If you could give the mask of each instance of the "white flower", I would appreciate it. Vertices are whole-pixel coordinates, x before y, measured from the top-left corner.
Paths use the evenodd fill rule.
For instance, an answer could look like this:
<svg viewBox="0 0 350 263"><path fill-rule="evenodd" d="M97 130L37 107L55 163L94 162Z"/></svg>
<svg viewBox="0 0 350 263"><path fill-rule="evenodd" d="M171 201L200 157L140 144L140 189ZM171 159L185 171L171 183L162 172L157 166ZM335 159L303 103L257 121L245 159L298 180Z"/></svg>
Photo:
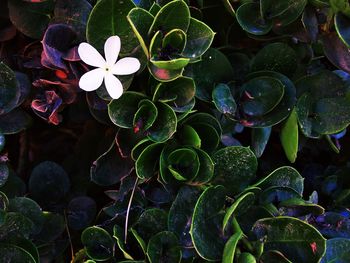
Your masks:
<svg viewBox="0 0 350 263"><path fill-rule="evenodd" d="M84 42L79 45L78 50L79 55L82 61L89 65L96 67L98 67L86 73L80 78L79 84L80 88L86 91L92 91L98 89L102 84L103 80L104 80L106 88L110 96L114 99L118 99L123 93L123 85L115 75L127 75L132 74L138 71L140 67L140 63L138 59L130 57L123 58L117 61L121 46L120 38L117 36L112 36L107 39L104 46L106 61L95 48L89 44Z"/></svg>

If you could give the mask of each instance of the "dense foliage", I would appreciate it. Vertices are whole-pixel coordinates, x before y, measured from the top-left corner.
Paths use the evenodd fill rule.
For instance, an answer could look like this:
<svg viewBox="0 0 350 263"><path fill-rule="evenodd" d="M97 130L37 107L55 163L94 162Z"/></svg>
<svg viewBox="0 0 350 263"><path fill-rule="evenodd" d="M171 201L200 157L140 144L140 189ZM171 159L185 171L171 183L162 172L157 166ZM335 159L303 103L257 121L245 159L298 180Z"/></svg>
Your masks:
<svg viewBox="0 0 350 263"><path fill-rule="evenodd" d="M344 0L115 0L7 0L0 3L0 262L22 263L55 262L168 262L281 263L350 262L350 140L345 131L350 122L350 3ZM124 92L120 98L112 100L104 84L97 91L85 92L79 88L79 78L91 68L80 59L78 49L79 43L88 42L103 54L105 40L116 35L121 39L120 57L135 57L141 62L141 68L136 74L119 76Z"/></svg>

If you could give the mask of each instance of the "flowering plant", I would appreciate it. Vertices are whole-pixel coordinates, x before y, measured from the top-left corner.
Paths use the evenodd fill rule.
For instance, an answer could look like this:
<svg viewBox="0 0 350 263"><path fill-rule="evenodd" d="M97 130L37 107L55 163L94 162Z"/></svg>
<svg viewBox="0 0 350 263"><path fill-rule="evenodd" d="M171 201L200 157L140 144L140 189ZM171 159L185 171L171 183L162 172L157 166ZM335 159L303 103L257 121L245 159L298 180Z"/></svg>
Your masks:
<svg viewBox="0 0 350 263"><path fill-rule="evenodd" d="M349 163L349 138L346 133L350 120L350 39L349 34L350 6L347 0L263 0L257 1L237 0L7 0L0 3L0 258L8 262L87 262L210 262L345 262L350 258Z"/></svg>

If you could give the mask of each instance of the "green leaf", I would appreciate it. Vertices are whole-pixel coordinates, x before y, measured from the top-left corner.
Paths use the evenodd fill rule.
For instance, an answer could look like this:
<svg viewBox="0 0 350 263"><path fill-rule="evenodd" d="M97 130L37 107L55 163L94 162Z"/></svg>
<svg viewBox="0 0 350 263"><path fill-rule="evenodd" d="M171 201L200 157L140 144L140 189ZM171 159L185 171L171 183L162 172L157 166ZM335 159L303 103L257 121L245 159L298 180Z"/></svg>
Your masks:
<svg viewBox="0 0 350 263"><path fill-rule="evenodd" d="M80 41L84 41L85 39L87 21L92 8L91 4L86 0L74 0L68 1L62 0L58 0L55 5L54 14L53 18L51 19L50 24L60 23L65 24L71 26L78 35Z"/></svg>
<svg viewBox="0 0 350 263"><path fill-rule="evenodd" d="M44 219L42 227L41 232L35 236L35 240L39 240L43 242L51 242L58 238L65 230L66 225L64 219L62 215L44 211L42 214Z"/></svg>
<svg viewBox="0 0 350 263"><path fill-rule="evenodd" d="M156 58L152 57L150 60L152 64L156 67L160 69L171 70L180 70L186 66L189 63L190 59L188 58L179 58L168 60L158 60L158 58Z"/></svg>
<svg viewBox="0 0 350 263"><path fill-rule="evenodd" d="M241 124L245 126L250 127L259 128L270 127L277 124L282 121L290 115L291 108L292 110L296 102L296 90L292 81L285 76L279 73L270 71L262 71L258 72L255 72L248 75L248 78L251 79L264 76L265 77L270 77L279 80L284 86L284 95L281 101L272 111L267 114L263 116L256 117L252 116L245 116L245 119L241 120Z"/></svg>
<svg viewBox="0 0 350 263"><path fill-rule="evenodd" d="M20 89L17 85L15 74L5 63L1 62L0 63L0 115L6 114L16 107L19 100L21 94Z"/></svg>
<svg viewBox="0 0 350 263"><path fill-rule="evenodd" d="M114 225L113 230L113 237L117 240L117 244L120 250L122 251L124 258L133 260L133 258L127 251L125 247L124 238L124 232L122 228L117 225Z"/></svg>
<svg viewBox="0 0 350 263"><path fill-rule="evenodd" d="M7 182L10 172L8 167L7 164L3 163L0 163L0 187L2 187Z"/></svg>
<svg viewBox="0 0 350 263"><path fill-rule="evenodd" d="M182 53L183 56L194 60L198 58L204 54L208 50L211 45L214 38L215 34L210 27L209 27L204 23L194 18L190 18L190 22L189 27L186 34L187 36L187 40L185 48Z"/></svg>
<svg viewBox="0 0 350 263"><path fill-rule="evenodd" d="M341 12L347 16L349 17L350 15L350 5L348 1L346 0L329 0L329 3L334 13Z"/></svg>
<svg viewBox="0 0 350 263"><path fill-rule="evenodd" d="M26 252L30 254L36 263L39 263L40 261L38 250L34 243L27 239L20 236L13 235L9 235L9 236L2 240L3 245L11 245L24 250ZM15 261L11 261L11 259L7 259L11 262L16 262L16 259L12 259ZM23 261L18 261L21 262ZM1 243L0 245L1 247Z"/></svg>
<svg viewBox="0 0 350 263"><path fill-rule="evenodd" d="M326 252L324 257L322 258L321 263L345 263L350 257L350 239L344 238L331 238L333 239L328 239L326 243Z"/></svg>
<svg viewBox="0 0 350 263"><path fill-rule="evenodd" d="M17 108L4 115L0 115L0 129L2 133L6 135L19 133L20 132L26 129L31 125L32 121L31 117L23 110L21 108Z"/></svg>
<svg viewBox="0 0 350 263"><path fill-rule="evenodd" d="M136 161L135 166L136 171L137 175L140 179L148 179L154 176L155 174L158 170L159 156L164 146L162 143L153 143L145 148L141 153Z"/></svg>
<svg viewBox="0 0 350 263"><path fill-rule="evenodd" d="M288 166L285 166L278 168L269 174L269 175L262 179L254 185L263 189L266 189L273 186L288 187L292 188L293 189L301 195L303 194L304 184L304 179L295 168Z"/></svg>
<svg viewBox="0 0 350 263"><path fill-rule="evenodd" d="M134 116L133 123L134 130L138 132L140 131L144 131L150 128L154 123L158 115L158 111L155 105L150 100L146 99L143 100L139 102L138 109Z"/></svg>
<svg viewBox="0 0 350 263"><path fill-rule="evenodd" d="M177 263L181 261L182 254L179 246L178 245L178 240L174 233L168 231L164 231L157 234L150 239L147 248L147 256L150 262L151 263L166 262L173 263Z"/></svg>
<svg viewBox="0 0 350 263"><path fill-rule="evenodd" d="M244 30L254 35L264 35L268 33L272 28L272 21L261 17L260 8L260 7L259 3L255 3L253 2L251 3L249 2L242 5L237 9L236 13L236 17L238 22L243 29Z"/></svg>
<svg viewBox="0 0 350 263"><path fill-rule="evenodd" d="M182 68L175 70L170 70L156 67L153 63L149 62L148 64L148 68L153 77L157 80L161 82L167 82L175 80L180 77L181 77L184 70L184 68Z"/></svg>
<svg viewBox="0 0 350 263"><path fill-rule="evenodd" d="M183 181L189 181L193 179L198 173L200 165L199 159L195 151L191 149L187 148L180 148L171 152L168 156L167 160L169 172L178 180Z"/></svg>
<svg viewBox="0 0 350 263"><path fill-rule="evenodd" d="M5 216L5 221L1 226L0 224L0 229L1 237L2 239L12 235L18 236L22 236L26 238L30 238L29 237L33 232L34 227L35 229L34 223L27 217L21 214L22 213L7 212Z"/></svg>
<svg viewBox="0 0 350 263"><path fill-rule="evenodd" d="M171 107L166 104L161 102L157 102L156 105L158 110L158 114L157 118L150 129L148 129L148 138L155 142L164 142L171 138L176 131L177 125L177 119L176 115L174 111Z"/></svg>
<svg viewBox="0 0 350 263"><path fill-rule="evenodd" d="M282 0L277 2L272 0L261 0L260 3L261 16L267 19L270 19L280 15L284 13L289 7L291 3L291 1L289 0Z"/></svg>
<svg viewBox="0 0 350 263"><path fill-rule="evenodd" d="M244 194L235 200L235 201L227 210L224 217L222 227L223 231L224 231L228 224L230 219L236 215L242 214L253 204L255 200L255 196L254 193L250 192Z"/></svg>
<svg viewBox="0 0 350 263"><path fill-rule="evenodd" d="M122 157L117 149L114 139L111 145L108 150L99 157L90 168L90 173L91 181L99 185L103 186L107 186L115 184L119 182L125 176L129 174L132 169L132 165L130 160Z"/></svg>
<svg viewBox="0 0 350 263"><path fill-rule="evenodd" d="M186 145L191 146L196 148L200 148L201 146L201 140L198 134L191 126L187 125L183 125L178 131L176 134L177 139L179 140L181 145L188 146Z"/></svg>
<svg viewBox="0 0 350 263"><path fill-rule="evenodd" d="M180 29L172 29L172 30L165 34L162 40L162 48L166 48L170 47L176 50L176 53L181 53L184 49L186 44L187 38L186 33Z"/></svg>
<svg viewBox="0 0 350 263"><path fill-rule="evenodd" d="M33 170L29 179L29 191L34 199L43 202L54 203L59 201L68 193L70 186L70 181L68 175L62 167L56 163L50 161L46 161L37 165Z"/></svg>
<svg viewBox="0 0 350 263"><path fill-rule="evenodd" d="M134 122L134 116L138 110L140 101L147 98L146 96L140 93L128 91L123 93L123 94L119 99L111 101L108 106L108 113L111 120L114 124L122 128L133 128Z"/></svg>
<svg viewBox="0 0 350 263"><path fill-rule="evenodd" d="M290 217L277 217L275 218L267 218L259 220L254 225L252 230L258 240L264 240L264 249L268 250L271 249L275 249L280 251L293 262L304 262L317 263L321 259L325 252L326 248L326 241L318 231L312 226L298 219Z"/></svg>
<svg viewBox="0 0 350 263"><path fill-rule="evenodd" d="M200 190L197 187L185 186L179 190L175 199L170 208L168 218L168 229L176 234L182 247L189 248L193 247L191 237L189 232L190 230L190 224L187 222L191 222L195 206L200 194Z"/></svg>
<svg viewBox="0 0 350 263"><path fill-rule="evenodd" d="M285 122L282 128L280 136L282 145L285 153L288 159L291 163L294 163L297 157L298 147L298 126L297 113L295 109L291 112L291 114Z"/></svg>
<svg viewBox="0 0 350 263"><path fill-rule="evenodd" d="M240 254L237 262L240 263L256 263L256 259L255 258L251 253L247 252L244 252Z"/></svg>
<svg viewBox="0 0 350 263"><path fill-rule="evenodd" d="M184 1L180 0L174 0L163 6L156 15L152 25L149 30L149 35L152 35L159 30L161 30L166 33L174 29L180 29L186 32L189 26L190 22L190 14L189 9L187 5Z"/></svg>
<svg viewBox="0 0 350 263"><path fill-rule="evenodd" d="M306 5L309 2L306 0L282 0L288 2L288 9L286 10L274 19L274 25L277 27L284 27L290 24L295 21L300 17L304 10Z"/></svg>
<svg viewBox="0 0 350 263"><path fill-rule="evenodd" d="M205 113L197 113L191 115L183 120L182 124L190 125L196 132L201 140L201 149L209 153L213 152L217 147L219 143L222 132L220 124L217 119L209 114Z"/></svg>
<svg viewBox="0 0 350 263"><path fill-rule="evenodd" d="M95 226L87 228L82 232L81 237L81 241L84 246L86 250L87 255L92 259L98 261L102 261L110 259L113 255L114 242L112 238L108 232L102 228Z"/></svg>
<svg viewBox="0 0 350 263"><path fill-rule="evenodd" d="M272 129L271 127L266 127L264 128L256 128L252 129L252 131L251 142L254 154L258 157L256 158L260 158L264 152L270 137Z"/></svg>
<svg viewBox="0 0 350 263"><path fill-rule="evenodd" d="M335 27L339 37L348 48L350 48L350 33L348 29L350 26L350 18L346 16L341 13L337 13L334 18L334 21ZM349 14L350 12L350 5L349 7Z"/></svg>
<svg viewBox="0 0 350 263"><path fill-rule="evenodd" d="M20 0L10 0L8 2L9 14L11 21L16 27L18 30L27 36L36 39L41 39L49 23L55 4L54 0L48 0L44 2L39 3L35 3L27 2Z"/></svg>
<svg viewBox="0 0 350 263"><path fill-rule="evenodd" d="M25 216L29 219L34 223L34 230L33 228L34 234L35 234L39 233L42 227L44 220L43 214L41 209L39 205L34 201L28 198L24 197L15 197L17 198L10 199L8 210L10 212L16 212L20 213Z"/></svg>
<svg viewBox="0 0 350 263"><path fill-rule="evenodd" d="M222 210L225 202L225 188L222 186L208 187L200 196L196 204L193 216L190 233L191 233L193 244L197 252L203 259L213 261L221 260L225 244L225 242L221 227L223 216Z"/></svg>
<svg viewBox="0 0 350 263"><path fill-rule="evenodd" d="M350 124L350 117L348 113L350 109L350 99L346 96L347 92L345 84L335 73L328 71L324 71L317 74L305 77L301 79L296 83L298 91L301 95L298 101L296 110L298 115L298 119L302 132L308 137L318 137L322 134L331 134L340 132Z"/></svg>
<svg viewBox="0 0 350 263"><path fill-rule="evenodd" d="M166 212L164 210L156 208L152 208L144 211L141 215L136 223L133 227L141 238L147 243L150 239L150 238L158 233L162 232L167 230L167 220L168 216Z"/></svg>
<svg viewBox="0 0 350 263"><path fill-rule="evenodd" d="M254 58L252 62L251 71L253 72L263 70L268 70L275 71L290 77L293 75L297 67L298 62L298 58L296 52L290 47L286 44L277 42L268 45L261 49Z"/></svg>
<svg viewBox="0 0 350 263"><path fill-rule="evenodd" d="M7 260L7 262L14 262L33 263L37 263L31 254L27 251L20 247L15 245L5 244L0 244L0 258Z"/></svg>
<svg viewBox="0 0 350 263"><path fill-rule="evenodd" d="M143 50L147 57L149 57L148 49L149 39L148 35L148 31L153 22L154 18L154 16L146 10L145 9L136 7L137 8L134 8L128 13L127 18L129 22L131 27L135 34Z"/></svg>
<svg viewBox="0 0 350 263"><path fill-rule="evenodd" d="M241 231L232 235L228 241L226 242L223 253L222 262L223 263L233 263L234 261L234 257L236 252L236 248L239 241L242 237L243 236L243 232Z"/></svg>
<svg viewBox="0 0 350 263"><path fill-rule="evenodd" d="M233 97L230 89L228 85L224 84L218 84L214 89L212 93L212 96L214 104L219 111L224 114L234 117L237 107L237 105Z"/></svg>
<svg viewBox="0 0 350 263"><path fill-rule="evenodd" d="M173 81L167 82L159 83L156 88L153 97L153 101L158 101L164 102L168 104L172 107L174 111L178 112L182 112L187 111L191 108L185 106L192 105L194 104L190 103L194 100L195 92L195 84L193 79L185 77L181 77Z"/></svg>
<svg viewBox="0 0 350 263"><path fill-rule="evenodd" d="M186 68L185 75L189 77L193 78L196 84L196 97L202 100L206 101L210 101L212 92L215 86L219 83L224 83L230 80L234 74L232 67L230 63L224 54L218 50L210 48L202 57L201 61L196 63L189 64Z"/></svg>
<svg viewBox="0 0 350 263"><path fill-rule="evenodd" d="M285 257L280 251L274 250L270 250L265 252L264 252L260 259L266 262L273 263L293 263Z"/></svg>
<svg viewBox="0 0 350 263"><path fill-rule="evenodd" d="M158 3L154 2L150 8L149 11L153 16L158 15L156 14L160 11L161 7Z"/></svg>
<svg viewBox="0 0 350 263"><path fill-rule="evenodd" d="M348 73L350 73L350 53L349 49L343 42L339 37L336 32L332 32L328 34L324 34L322 38L323 46L324 53L330 62L337 67L347 72Z"/></svg>
<svg viewBox="0 0 350 263"><path fill-rule="evenodd" d="M274 78L268 77L259 77L251 80L244 84L241 88L241 107L245 114L251 116L260 116L265 115L272 111L281 101L284 96L284 87L283 83L279 80Z"/></svg>
<svg viewBox="0 0 350 263"><path fill-rule="evenodd" d="M214 174L214 164L212 160L208 154L204 151L200 149L195 149L196 152L198 156L200 164L200 168L197 175L193 180L193 183L197 185L208 183L212 178Z"/></svg>
<svg viewBox="0 0 350 263"><path fill-rule="evenodd" d="M107 38L111 36L118 35L120 38L122 44L120 54L130 54L139 44L130 24L127 19L127 15L135 6L132 0L125 0L121 1L117 0L100 0L95 5L90 14L87 25L86 34L86 38L89 43L96 48L101 51Z"/></svg>
<svg viewBox="0 0 350 263"><path fill-rule="evenodd" d="M233 146L221 149L214 153L212 158L215 164L214 178L212 183L216 185L224 185L227 189L228 195L232 196L244 190L255 177L255 174L257 170L257 160L253 152L249 148L238 146Z"/></svg>

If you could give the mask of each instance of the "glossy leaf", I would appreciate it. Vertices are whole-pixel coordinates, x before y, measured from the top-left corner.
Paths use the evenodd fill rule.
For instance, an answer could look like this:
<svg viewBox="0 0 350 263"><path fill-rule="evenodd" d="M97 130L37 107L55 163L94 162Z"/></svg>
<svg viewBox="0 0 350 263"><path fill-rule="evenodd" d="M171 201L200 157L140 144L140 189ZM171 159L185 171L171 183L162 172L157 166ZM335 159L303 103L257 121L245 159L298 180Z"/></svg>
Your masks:
<svg viewBox="0 0 350 263"><path fill-rule="evenodd" d="M168 216L166 212L164 210L156 208L152 208L144 211L139 218L133 228L137 231L138 235L147 243L150 239L153 236L159 233L167 230L167 220Z"/></svg>
<svg viewBox="0 0 350 263"><path fill-rule="evenodd" d="M189 26L190 20L190 14L189 9L187 5L184 1L178 0L174 0L163 6L156 15L154 20L150 28L148 34L152 35L160 29L165 32L168 32L173 29L180 29L186 32Z"/></svg>
<svg viewBox="0 0 350 263"><path fill-rule="evenodd" d="M114 124L122 128L133 128L133 124L134 116L138 109L140 101L146 98L143 94L135 92L124 92L122 96L117 100L112 100L108 106L108 113L111 120Z"/></svg>
<svg viewBox="0 0 350 263"><path fill-rule="evenodd" d="M196 59L203 55L210 47L214 38L215 34L206 24L196 19L191 17L190 22L188 29L186 33L187 39L185 48L182 53L183 56L191 59L192 60Z"/></svg>
<svg viewBox="0 0 350 263"><path fill-rule="evenodd" d="M31 125L32 121L31 117L23 110L19 108L17 108L6 114L2 115L0 115L0 130L1 130L3 134L7 135L8 134L15 134L20 132L26 129Z"/></svg>
<svg viewBox="0 0 350 263"><path fill-rule="evenodd" d="M264 152L268 142L269 141L272 129L271 127L268 127L264 128L256 128L252 130L252 136L251 138L253 151L255 155L259 158L261 157Z"/></svg>
<svg viewBox="0 0 350 263"><path fill-rule="evenodd" d="M177 263L181 261L182 254L179 246L178 245L178 240L174 233L168 231L164 231L157 234L152 237L149 241L147 248L147 256L150 262L151 263L166 262L173 263Z"/></svg>
<svg viewBox="0 0 350 263"><path fill-rule="evenodd" d="M117 150L116 143L113 141L109 149L96 160L91 167L90 172L90 176L92 181L97 184L103 186L107 186L112 185L118 183L121 179L129 174L132 168L130 160L123 158Z"/></svg>
<svg viewBox="0 0 350 263"><path fill-rule="evenodd" d="M255 196L254 193L250 192L249 192L245 194L244 194L235 200L235 202L227 209L223 222L223 227L222 225L223 231L224 231L228 224L230 219L232 219L233 216L237 215L242 214L253 204L255 200Z"/></svg>
<svg viewBox="0 0 350 263"><path fill-rule="evenodd" d="M253 72L263 70L268 70L275 71L290 77L292 76L296 69L297 62L297 55L295 51L290 47L286 44L277 42L268 45L261 49L253 59L252 64L251 71Z"/></svg>
<svg viewBox="0 0 350 263"><path fill-rule="evenodd" d="M148 179L154 176L158 169L159 156L164 146L160 143L153 143L145 148L141 153L136 161L135 166L136 172L139 178L142 179Z"/></svg>
<svg viewBox="0 0 350 263"><path fill-rule="evenodd" d="M192 241L197 252L201 257L207 260L216 261L221 259L225 244L225 241L222 236L221 224L223 217L222 209L225 201L225 188L222 186L208 187L200 196L196 204L193 216L190 233L192 237Z"/></svg>
<svg viewBox="0 0 350 263"><path fill-rule="evenodd" d="M164 103L160 102L159 101L156 105L156 106L158 110L158 115L155 121L148 131L148 138L155 142L164 142L171 138L176 131L177 125L177 119L176 115L174 111L171 107Z"/></svg>
<svg viewBox="0 0 350 263"><path fill-rule="evenodd" d="M298 127L297 114L295 108L291 113L291 114L285 122L282 128L280 136L281 136L281 142L286 155L288 159L291 163L294 163L297 157L298 147L299 146L298 141Z"/></svg>
<svg viewBox="0 0 350 263"><path fill-rule="evenodd" d="M52 0L48 0L44 2L40 3L34 3L24 2L20 0L9 0L8 3L9 13L11 21L16 27L19 30L25 35L35 39L41 39L46 28L50 20L50 16L53 11L55 2Z"/></svg>
<svg viewBox="0 0 350 263"><path fill-rule="evenodd" d="M0 256L2 259L6 259L10 262L20 262L33 263L37 263L30 253L23 249L17 246L13 245L1 244L0 247Z"/></svg>
<svg viewBox="0 0 350 263"><path fill-rule="evenodd" d="M260 7L259 3L249 3L249 2L242 5L237 9L236 13L236 17L238 22L243 29L249 33L256 35L264 35L268 33L272 28L272 21L261 17L260 11Z"/></svg>
<svg viewBox="0 0 350 263"><path fill-rule="evenodd" d="M266 189L270 187L276 186L285 187L289 187L293 189L298 193L301 195L303 194L304 184L304 179L295 168L287 166L283 166L283 167L278 168L254 185L263 189Z"/></svg>
<svg viewBox="0 0 350 263"><path fill-rule="evenodd" d="M122 45L121 46L121 54L129 54L136 48L139 43L126 17L132 8L136 7L132 0L125 0L121 1L117 0L100 0L93 8L88 20L86 34L87 41L93 46L102 52L104 43L108 37L116 35L120 37Z"/></svg>
<svg viewBox="0 0 350 263"><path fill-rule="evenodd" d="M234 261L236 250L237 245L239 241L242 237L243 236L243 232L240 231L232 235L228 241L226 242L223 253L222 263L233 263Z"/></svg>
<svg viewBox="0 0 350 263"><path fill-rule="evenodd" d="M18 86L17 85L16 78L14 73L5 63L1 62L0 62L0 115L5 114L9 112L17 106L18 101L20 97L20 90Z"/></svg>
<svg viewBox="0 0 350 263"><path fill-rule="evenodd" d="M244 189L254 179L257 168L257 160L253 152L248 148L237 146L232 146L221 149L214 153L213 158L215 165L214 178L213 183L217 185L224 185L227 189L230 196L234 195L238 193Z"/></svg>
<svg viewBox="0 0 350 263"><path fill-rule="evenodd" d="M130 23L131 27L137 38L143 50L147 57L149 57L148 48L147 46L149 42L148 31L153 22L154 18L154 16L146 10L142 8L136 7L136 8L131 9L127 16L128 22Z"/></svg>
<svg viewBox="0 0 350 263"><path fill-rule="evenodd" d="M171 82L165 82L158 84L154 93L153 98L154 102L158 100L167 103L177 112L183 112L188 110L188 105L192 105L192 101L194 100L195 92L195 85L194 81L190 78L185 77L181 77Z"/></svg>
<svg viewBox="0 0 350 263"><path fill-rule="evenodd" d="M273 110L281 101L284 96L284 87L281 81L277 79L268 77L259 77L251 80L244 84L241 88L241 107L244 113L245 114L251 116L261 116L267 114Z"/></svg>
<svg viewBox="0 0 350 263"><path fill-rule="evenodd" d="M225 55L221 52L215 49L209 49L202 57L200 62L194 63L187 66L186 69L185 75L189 77L193 78L196 84L196 97L202 100L206 101L210 101L212 92L216 84L220 83L224 83L229 80L233 74L233 70L231 65ZM202 78L204 74L205 78Z"/></svg>
<svg viewBox="0 0 350 263"><path fill-rule="evenodd" d="M112 238L108 232L102 228L95 226L85 229L81 235L81 240L86 250L87 255L92 259L98 261L102 261L110 259L113 255L113 250L114 242Z"/></svg>
<svg viewBox="0 0 350 263"><path fill-rule="evenodd" d="M225 84L220 84L215 87L215 88L212 93L212 95L213 101L216 107L221 113L226 114L229 116L234 116L235 112L237 108L237 105L232 95L230 88Z"/></svg>
<svg viewBox="0 0 350 263"><path fill-rule="evenodd" d="M168 229L176 234L182 247L189 248L193 247L191 237L189 232L190 230L190 223L192 219L192 215L194 211L195 205L200 194L200 192L197 188L189 186L183 186L179 191L169 211L168 220Z"/></svg>
<svg viewBox="0 0 350 263"><path fill-rule="evenodd" d="M326 252L324 257L322 258L321 263L329 263L334 262L345 263L350 257L350 239L344 238L331 238L333 239L328 239L326 243Z"/></svg>
<svg viewBox="0 0 350 263"><path fill-rule="evenodd" d="M312 226L298 219L289 217L277 217L275 218L267 218L259 220L256 222L252 230L256 236L258 240L264 238L264 249L268 250L271 249L276 249L280 251L293 262L319 262L326 250L326 241L318 231Z"/></svg>

